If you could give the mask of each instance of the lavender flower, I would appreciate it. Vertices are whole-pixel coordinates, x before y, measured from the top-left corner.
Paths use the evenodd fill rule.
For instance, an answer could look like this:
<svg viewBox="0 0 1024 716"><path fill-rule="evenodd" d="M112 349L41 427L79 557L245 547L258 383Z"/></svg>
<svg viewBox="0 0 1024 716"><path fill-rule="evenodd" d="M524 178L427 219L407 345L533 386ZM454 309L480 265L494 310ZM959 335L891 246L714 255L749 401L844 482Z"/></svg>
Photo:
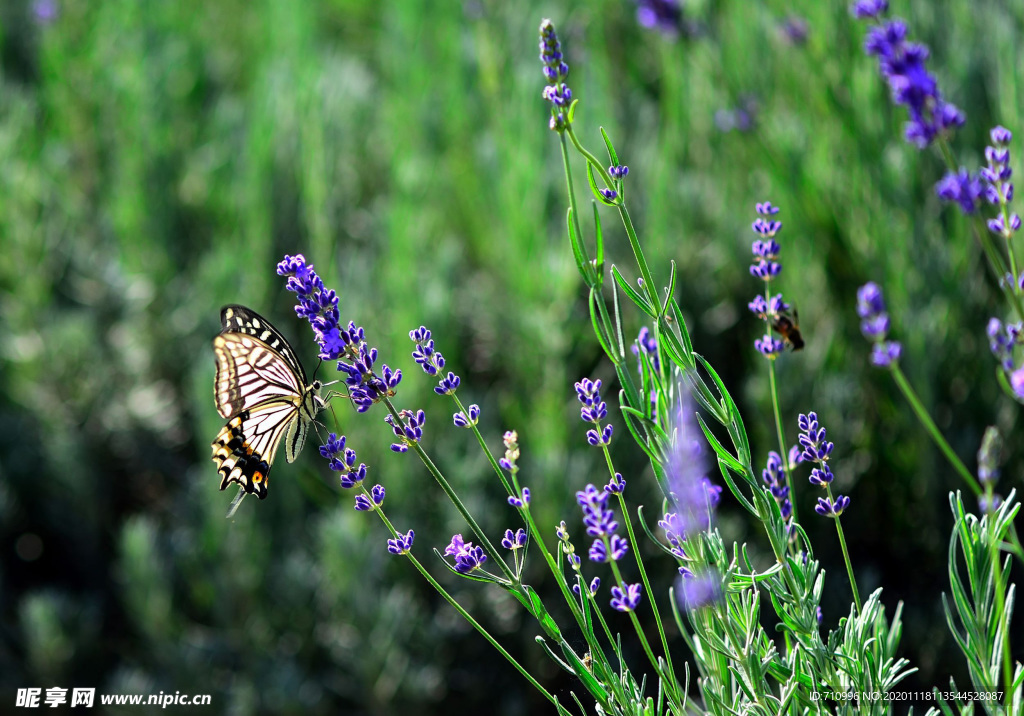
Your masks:
<svg viewBox="0 0 1024 716"><path fill-rule="evenodd" d="M471 404L468 408L466 412L458 412L453 414L453 421L455 426L468 428L477 424L480 413L480 407L476 404Z"/></svg>
<svg viewBox="0 0 1024 716"><path fill-rule="evenodd" d="M544 19L540 26L540 59L544 64L543 71L546 78L551 84L545 87L542 96L552 104L549 126L554 131L563 132L568 125L566 111L572 100L572 92L564 80L569 72L569 65L564 61L559 39L552 23L549 19Z"/></svg>
<svg viewBox="0 0 1024 716"><path fill-rule="evenodd" d="M680 583L680 601L689 612L713 604L721 598L721 589L719 580L712 574L696 575L692 573L682 575Z"/></svg>
<svg viewBox="0 0 1024 716"><path fill-rule="evenodd" d="M631 347L632 352L638 359L637 366L642 384L644 371L643 362L640 358L641 353L649 360L652 370L655 374L660 373L661 367L656 337L652 336L650 330L645 326L640 329L636 340ZM657 418L657 391L652 389L650 394L651 414L652 420Z"/></svg>
<svg viewBox="0 0 1024 716"><path fill-rule="evenodd" d="M850 502L850 498L839 494L834 500L827 498L819 498L815 507L815 511L820 515L826 517L839 517L847 508Z"/></svg>
<svg viewBox="0 0 1024 716"><path fill-rule="evenodd" d="M804 18L796 16L790 16L785 19L778 28L785 41L794 46L805 45L809 32L808 22Z"/></svg>
<svg viewBox="0 0 1024 716"><path fill-rule="evenodd" d="M611 591L612 597L609 604L615 609L622 612L630 612L635 610L641 603L641 583L629 584L624 583L620 586L612 586Z"/></svg>
<svg viewBox="0 0 1024 716"><path fill-rule="evenodd" d="M513 496L508 496L508 503L512 506L518 509L522 509L530 504L530 491L528 487L523 487L519 497Z"/></svg>
<svg viewBox="0 0 1024 716"><path fill-rule="evenodd" d="M968 215L972 214L978 209L983 190L979 176L971 173L965 168L961 167L958 172L948 172L935 186L936 193L941 199L958 203L963 213Z"/></svg>
<svg viewBox="0 0 1024 716"><path fill-rule="evenodd" d="M470 542L464 542L460 533L452 536L450 544L446 548L444 554L453 557L455 562L454 569L461 574L469 574L482 566L488 559L482 548L474 545Z"/></svg>
<svg viewBox="0 0 1024 716"><path fill-rule="evenodd" d="M1002 450L1002 439L998 429L990 425L985 431L978 454L978 480L986 489L997 482L1000 472L998 467Z"/></svg>
<svg viewBox="0 0 1024 716"><path fill-rule="evenodd" d="M510 529L506 529L504 536L501 543L503 547L509 550L516 550L525 546L527 538L527 533L523 528L519 528L515 533Z"/></svg>
<svg viewBox="0 0 1024 716"><path fill-rule="evenodd" d="M402 410L399 414L401 421L398 425L390 414L385 416L385 420L391 427L394 434L400 438L400 442L393 443L390 447L393 452L405 453L411 445L419 442L423 434L422 426L425 422L425 413L422 409L415 412L408 410Z"/></svg>
<svg viewBox="0 0 1024 716"><path fill-rule="evenodd" d="M359 412L364 412L381 399L394 396L402 375L400 370L393 370L384 363L378 375L374 367L379 352L366 343L364 330L351 321L344 327L340 326L337 292L326 289L323 282L301 253L293 256L287 255L277 266L277 274L288 277L286 288L297 295L296 313L310 323L320 347L320 358L328 361L337 360L337 370L345 373L349 396Z"/></svg>
<svg viewBox="0 0 1024 716"><path fill-rule="evenodd" d="M1024 321L1004 326L1000 320L994 317L989 320L986 331L989 338L990 349L1004 371L1011 372L1015 369L1015 363L1013 357L1013 350L1017 342L1024 342Z"/></svg>
<svg viewBox="0 0 1024 716"><path fill-rule="evenodd" d="M587 589L587 596L591 597L595 596L600 586L601 582L600 577L594 577ZM579 583L573 585L572 590L577 596L581 596L581 591Z"/></svg>
<svg viewBox="0 0 1024 716"><path fill-rule="evenodd" d="M1007 212L1007 206L1014 194L1014 185L1010 180L1012 173L1009 163L1010 155L1008 146L1012 138L1012 132L1000 126L991 129L990 135L993 145L986 147L985 154L988 165L980 171L981 178L986 184L985 194L989 203L999 207L1001 213L987 222L990 232L1003 236L1008 242L1020 228L1022 223L1019 214Z"/></svg>
<svg viewBox="0 0 1024 716"><path fill-rule="evenodd" d="M859 0L853 4L851 9L854 16L859 19L877 19L888 11L889 5L888 0Z"/></svg>
<svg viewBox="0 0 1024 716"><path fill-rule="evenodd" d="M692 403L684 388L679 385L681 396L675 411L671 434L672 442L665 466L669 498L676 511L665 515L665 521L672 527L665 532L671 532L680 540L685 540L710 527L711 515L720 498L720 490L707 479L700 432L695 421Z"/></svg>
<svg viewBox="0 0 1024 716"><path fill-rule="evenodd" d="M32 3L32 14L37 23L41 25L48 25L58 18L59 12L58 6L56 0L34 0Z"/></svg>
<svg viewBox="0 0 1024 716"><path fill-rule="evenodd" d="M626 482L620 473L616 472L613 477L605 487L604 489L611 494L622 494L626 486Z"/></svg>
<svg viewBox="0 0 1024 716"><path fill-rule="evenodd" d="M499 465L504 469L510 472L514 473L518 471L517 462L520 452L517 440L518 440L517 431L507 431L503 436L503 442L506 448L506 451L503 457L499 459Z"/></svg>
<svg viewBox="0 0 1024 716"><path fill-rule="evenodd" d="M781 457L778 453L770 451L765 468L762 472L762 478L778 504L783 518L788 521L792 515L792 506L789 498L790 488L788 483L787 472Z"/></svg>
<svg viewBox="0 0 1024 716"><path fill-rule="evenodd" d="M366 465L361 463L356 467L357 455L355 451L345 447L346 440L345 436L338 437L335 433L330 433L326 444L319 447L320 455L329 461L329 466L331 470L341 473L340 478L341 488L348 489L358 486L364 479L367 471Z"/></svg>
<svg viewBox="0 0 1024 716"><path fill-rule="evenodd" d="M396 555L401 555L410 552L414 539L414 531L409 529L409 533L404 534L398 531L395 538L387 540L387 547L389 552Z"/></svg>
<svg viewBox="0 0 1024 716"><path fill-rule="evenodd" d="M335 291L326 289L323 282L316 273L312 264L307 264L303 254L293 256L287 255L278 264L276 270L279 275L288 277L286 289L297 294L298 304L295 309L298 315L308 320L313 329L320 348L320 358L328 361L340 359L351 336L344 335L339 323L338 297Z"/></svg>
<svg viewBox="0 0 1024 716"><path fill-rule="evenodd" d="M944 101L935 79L928 71L925 65L929 55L928 47L907 41L907 25L901 20L882 21L882 16L888 9L888 3L881 0L860 0L852 5L852 14L859 19L869 19L878 23L869 30L864 45L866 54L877 57L880 75L888 82L894 103L907 107L910 119L905 128L905 139L922 149L928 146L940 135L955 127L963 126L965 119L963 113L955 106Z"/></svg>
<svg viewBox="0 0 1024 716"><path fill-rule="evenodd" d="M819 424L816 412L798 415L798 426L801 432L797 439L803 449L802 460L817 463L817 467L812 470L809 480L812 484L828 490L828 498L819 498L815 509L821 516L838 517L848 506L851 498L840 495L832 500L830 485L833 479L833 475L828 465L828 461L835 445L826 439L826 429Z"/></svg>
<svg viewBox="0 0 1024 716"><path fill-rule="evenodd" d="M1024 367L1023 367L1011 373L1009 381L1012 389L1019 399L1024 400Z"/></svg>
<svg viewBox="0 0 1024 716"><path fill-rule="evenodd" d="M885 341L890 325L889 319L880 287L872 281L858 289L857 296L857 312L861 319L861 328L863 335L874 342L871 360L874 366L881 367L889 367L898 361L901 354L901 344L896 341Z"/></svg>
<svg viewBox="0 0 1024 716"><path fill-rule="evenodd" d="M601 380L593 381L585 378L575 384L578 399L582 405L581 410L581 420L586 423L593 423L595 428L588 430L586 434L589 444L593 446L604 446L610 444L613 432L613 426L609 423L602 428L601 423L607 416L607 405L600 397Z"/></svg>
<svg viewBox="0 0 1024 716"><path fill-rule="evenodd" d="M636 16L638 24L645 28L657 30L668 36L675 37L679 35L682 27L682 4L677 0L636 0L637 4Z"/></svg>
<svg viewBox="0 0 1024 716"><path fill-rule="evenodd" d="M775 338L770 334L766 334L761 338L755 340L755 349L767 358L773 360L784 351L785 345L783 341Z"/></svg>
<svg viewBox="0 0 1024 716"><path fill-rule="evenodd" d="M385 489L379 484L373 487L369 496L362 494L357 495L355 499L355 509L359 511L369 511L381 506L385 497Z"/></svg>
<svg viewBox="0 0 1024 716"><path fill-rule="evenodd" d="M587 535L594 537L602 537L609 536L617 530L618 525L613 511L608 506L609 493L603 489L599 491L593 484L588 484L584 490L576 493L577 502L580 506L583 513L583 522L587 529Z"/></svg>

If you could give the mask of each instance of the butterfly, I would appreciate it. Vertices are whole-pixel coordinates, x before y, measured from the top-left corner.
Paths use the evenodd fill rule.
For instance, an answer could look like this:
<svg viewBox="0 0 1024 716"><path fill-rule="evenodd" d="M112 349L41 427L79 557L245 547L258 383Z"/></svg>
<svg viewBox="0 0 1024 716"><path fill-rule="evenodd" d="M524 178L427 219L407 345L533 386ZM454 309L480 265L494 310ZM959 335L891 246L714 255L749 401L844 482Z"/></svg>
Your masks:
<svg viewBox="0 0 1024 716"><path fill-rule="evenodd" d="M287 461L293 462L303 446L310 424L326 403L319 393L322 383L316 379L310 384L290 344L270 322L252 310L239 305L229 305L221 309L221 331L213 340L216 363L214 394L217 409L222 417L228 420L212 444L212 458L221 477L220 490L235 482L241 487L229 514L229 518L245 494L254 494L262 500L267 496L268 475L279 445L284 438Z"/></svg>

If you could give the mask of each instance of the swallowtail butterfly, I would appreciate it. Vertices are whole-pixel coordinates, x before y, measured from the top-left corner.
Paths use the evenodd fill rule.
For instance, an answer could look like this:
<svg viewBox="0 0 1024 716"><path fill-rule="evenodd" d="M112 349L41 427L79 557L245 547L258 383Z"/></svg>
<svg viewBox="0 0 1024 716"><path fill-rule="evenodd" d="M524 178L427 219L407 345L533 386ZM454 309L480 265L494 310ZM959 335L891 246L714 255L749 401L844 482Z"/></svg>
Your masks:
<svg viewBox="0 0 1024 716"><path fill-rule="evenodd" d="M322 384L318 380L308 383L305 373L290 344L266 319L250 309L237 305L229 305L221 309L221 332L212 340L217 364L214 388L215 402L220 415L228 421L212 443L212 458L221 477L220 490L236 482L241 488L229 516L245 494L254 494L262 500L267 494L268 475L280 442L284 437L287 461L293 462L303 446L310 423L325 404L319 393Z"/></svg>

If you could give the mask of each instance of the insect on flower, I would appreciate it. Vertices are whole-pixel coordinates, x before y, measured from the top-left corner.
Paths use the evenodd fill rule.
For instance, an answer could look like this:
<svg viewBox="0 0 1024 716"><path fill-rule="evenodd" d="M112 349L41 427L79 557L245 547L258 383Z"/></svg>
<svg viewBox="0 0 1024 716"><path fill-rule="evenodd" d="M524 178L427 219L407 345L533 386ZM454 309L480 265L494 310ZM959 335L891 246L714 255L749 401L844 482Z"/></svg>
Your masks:
<svg viewBox="0 0 1024 716"><path fill-rule="evenodd" d="M800 332L798 313L794 308L792 318L786 313L782 312L778 313L772 321L772 329L781 335L785 343L795 351L800 350L804 347L805 343Z"/></svg>

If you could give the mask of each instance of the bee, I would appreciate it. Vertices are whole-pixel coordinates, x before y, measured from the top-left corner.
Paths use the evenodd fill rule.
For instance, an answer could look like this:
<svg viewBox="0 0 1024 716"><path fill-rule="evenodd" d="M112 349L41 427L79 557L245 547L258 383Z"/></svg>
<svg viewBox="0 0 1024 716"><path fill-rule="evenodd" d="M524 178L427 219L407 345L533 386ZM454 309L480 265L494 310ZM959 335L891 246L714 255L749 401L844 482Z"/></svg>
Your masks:
<svg viewBox="0 0 1024 716"><path fill-rule="evenodd" d="M784 342L795 351L803 348L805 344L800 332L799 323L798 312L794 309L791 317L785 313L779 312L772 322L772 328L782 336Z"/></svg>

